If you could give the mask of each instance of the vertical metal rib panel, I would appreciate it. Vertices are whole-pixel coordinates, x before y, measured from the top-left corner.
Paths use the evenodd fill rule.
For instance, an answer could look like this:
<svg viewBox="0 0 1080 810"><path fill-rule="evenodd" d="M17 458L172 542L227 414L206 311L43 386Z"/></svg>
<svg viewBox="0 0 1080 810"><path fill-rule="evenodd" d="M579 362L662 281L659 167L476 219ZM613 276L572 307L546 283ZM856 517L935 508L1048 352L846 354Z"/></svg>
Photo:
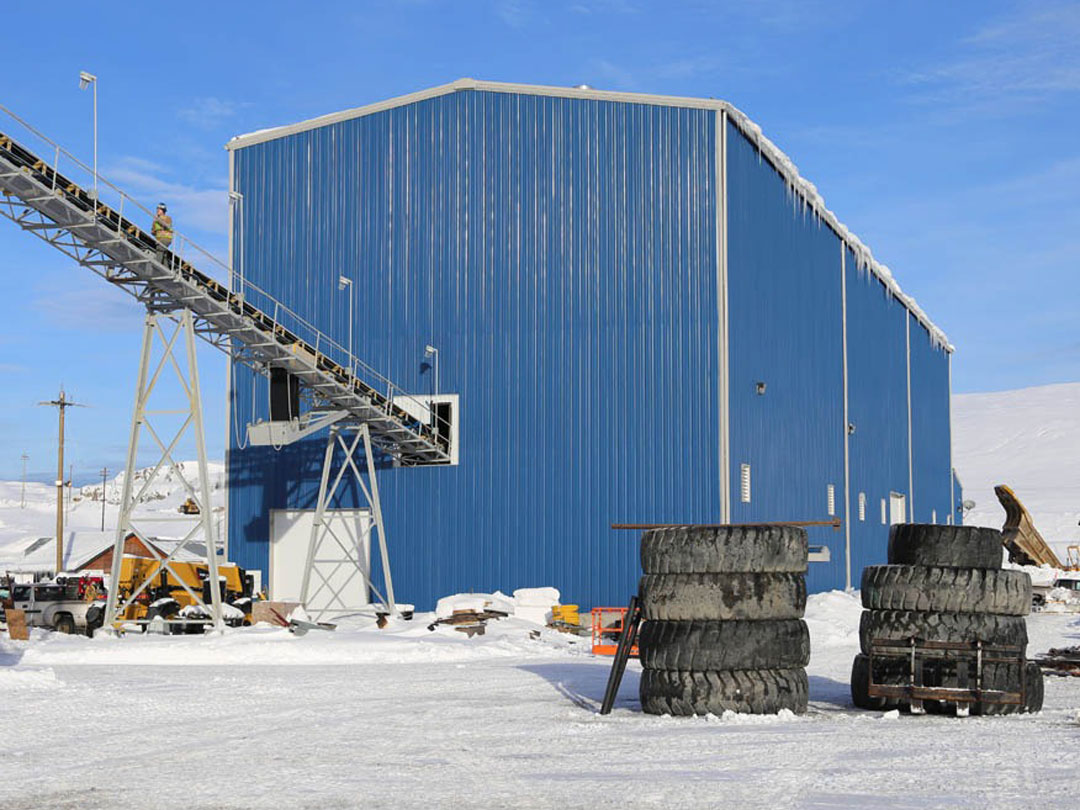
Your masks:
<svg viewBox="0 0 1080 810"><path fill-rule="evenodd" d="M844 485L843 444L842 300L839 238L788 190L782 177L734 126L729 125L727 136L728 262L730 369L731 475L737 481L740 464L751 464L752 502L733 501L733 522L823 519L827 513L827 485ZM811 565L807 581L812 590L844 586L843 534L827 529L811 531L812 542L829 544L833 561ZM764 394L758 394L757 383L764 383Z"/></svg>
<svg viewBox="0 0 1080 810"><path fill-rule="evenodd" d="M861 492L865 495L866 507L863 521L855 509L851 520L853 578L858 582L863 566L886 563L888 526L881 522L880 504L882 499L888 500L891 492L908 493L908 443L906 334L907 310L872 273L858 267L855 257L849 250L844 258L847 292L848 365L849 369L849 419L855 429L849 438L850 486L853 499L857 502Z"/></svg>
<svg viewBox="0 0 1080 810"><path fill-rule="evenodd" d="M422 361L426 342L440 349L440 389L461 395L461 466L384 470L381 486L397 589L422 609L447 592L554 584L569 602L623 604L638 575L636 538L607 528L615 520L715 522L718 514L715 116L711 111L469 90L252 146L236 152L237 186L245 196L245 266L252 279L342 341L346 339L347 299L335 286L338 272L352 277L356 288L355 341L358 355L407 388L429 392L432 378ZM231 447L230 523L237 562L266 570L269 508L312 506L317 484L320 440L281 450ZM239 424L266 413L266 383L235 369L234 402Z"/></svg>
<svg viewBox="0 0 1080 810"><path fill-rule="evenodd" d="M952 485L949 372L949 355L943 348L935 346L928 330L913 318L910 325L911 345L912 432L914 509L909 513L909 521L930 523L935 512L940 523L944 523L953 506L951 497Z"/></svg>

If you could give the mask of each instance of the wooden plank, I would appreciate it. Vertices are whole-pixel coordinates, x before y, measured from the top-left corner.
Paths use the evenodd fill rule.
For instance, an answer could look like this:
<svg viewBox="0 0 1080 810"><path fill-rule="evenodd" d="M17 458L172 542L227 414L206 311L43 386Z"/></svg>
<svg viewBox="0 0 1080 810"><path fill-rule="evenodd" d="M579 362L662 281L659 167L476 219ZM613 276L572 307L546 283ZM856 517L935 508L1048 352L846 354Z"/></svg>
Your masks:
<svg viewBox="0 0 1080 810"><path fill-rule="evenodd" d="M286 619L299 606L299 602L267 601L254 601L252 605L251 620L253 624L264 622L277 626L285 626L275 613Z"/></svg>
<svg viewBox="0 0 1080 810"><path fill-rule="evenodd" d="M24 610L11 608L6 610L6 619L11 640L29 641L29 634Z"/></svg>

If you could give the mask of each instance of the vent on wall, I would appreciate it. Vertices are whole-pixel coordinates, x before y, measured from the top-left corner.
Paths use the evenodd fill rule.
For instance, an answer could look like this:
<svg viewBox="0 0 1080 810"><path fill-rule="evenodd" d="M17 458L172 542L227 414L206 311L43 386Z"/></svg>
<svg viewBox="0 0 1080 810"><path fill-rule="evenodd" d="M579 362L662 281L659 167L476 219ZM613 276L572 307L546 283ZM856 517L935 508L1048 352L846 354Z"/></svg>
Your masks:
<svg viewBox="0 0 1080 810"><path fill-rule="evenodd" d="M835 489L834 485L830 484L827 487L827 514L834 517L836 513L835 508Z"/></svg>
<svg viewBox="0 0 1080 810"><path fill-rule="evenodd" d="M743 463L740 468L740 500L744 503L751 503L751 480L750 475L751 473L749 464Z"/></svg>
<svg viewBox="0 0 1080 810"><path fill-rule="evenodd" d="M864 492L860 492L858 498L858 517L859 521L865 521L866 517L866 496Z"/></svg>

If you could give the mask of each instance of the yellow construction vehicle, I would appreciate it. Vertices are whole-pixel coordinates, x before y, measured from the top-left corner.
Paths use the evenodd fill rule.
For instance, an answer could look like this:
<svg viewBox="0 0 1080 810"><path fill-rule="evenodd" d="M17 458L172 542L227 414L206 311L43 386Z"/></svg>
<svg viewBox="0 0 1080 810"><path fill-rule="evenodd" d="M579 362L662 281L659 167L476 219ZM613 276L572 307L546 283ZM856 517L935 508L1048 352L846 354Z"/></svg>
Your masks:
<svg viewBox="0 0 1080 810"><path fill-rule="evenodd" d="M155 558L126 556L122 559L119 581L110 585L118 589L118 598L122 601L138 591L138 596L120 618L125 621L147 620L159 617L165 621L177 619L184 609L199 605L199 598L206 606L211 603L208 563L202 562L170 561L167 569ZM252 582L243 569L233 563L218 563L222 605L229 606L225 622L233 626L250 624L250 609L252 593Z"/></svg>
<svg viewBox="0 0 1080 810"><path fill-rule="evenodd" d="M179 512L186 515L197 515L201 513L198 505L193 499L189 497L177 508Z"/></svg>

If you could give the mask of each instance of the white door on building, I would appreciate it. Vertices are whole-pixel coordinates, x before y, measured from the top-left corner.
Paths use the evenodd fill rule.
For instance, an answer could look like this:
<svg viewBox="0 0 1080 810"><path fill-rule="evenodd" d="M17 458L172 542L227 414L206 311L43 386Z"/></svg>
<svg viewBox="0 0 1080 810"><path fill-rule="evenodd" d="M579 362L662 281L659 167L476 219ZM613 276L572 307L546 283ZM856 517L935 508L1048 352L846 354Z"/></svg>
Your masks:
<svg viewBox="0 0 1080 810"><path fill-rule="evenodd" d="M898 524L907 522L906 513L906 496L900 493L890 492L890 524Z"/></svg>
<svg viewBox="0 0 1080 810"><path fill-rule="evenodd" d="M326 535L320 546L316 565L329 579L328 587L317 572L312 575L307 606L309 610L341 610L341 603L333 598L334 591L349 608L370 604L370 596L366 583L354 564L337 563L347 558L343 546L356 556L366 576L370 576L371 517L369 510L327 510L324 519L341 545L332 536ZM270 510L269 597L274 600L294 601L299 599L315 514L314 510Z"/></svg>

